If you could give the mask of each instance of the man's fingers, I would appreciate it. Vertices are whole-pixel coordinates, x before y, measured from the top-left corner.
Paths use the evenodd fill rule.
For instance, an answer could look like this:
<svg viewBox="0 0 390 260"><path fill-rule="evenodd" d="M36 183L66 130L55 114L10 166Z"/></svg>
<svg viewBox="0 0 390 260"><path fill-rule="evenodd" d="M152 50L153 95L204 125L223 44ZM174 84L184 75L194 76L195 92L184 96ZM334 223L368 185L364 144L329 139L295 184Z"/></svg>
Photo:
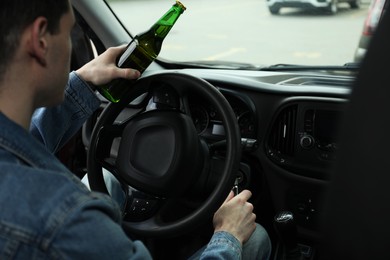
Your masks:
<svg viewBox="0 0 390 260"><path fill-rule="evenodd" d="M120 69L122 70L124 75L123 78L128 79L136 79L140 77L140 72L138 70L132 69Z"/></svg>
<svg viewBox="0 0 390 260"><path fill-rule="evenodd" d="M115 55L116 57L120 55L120 54L124 52L127 46L128 45L122 45L118 46L111 47L107 50L109 51L113 54L111 55Z"/></svg>
<svg viewBox="0 0 390 260"><path fill-rule="evenodd" d="M234 196L234 195L233 191L230 191L227 197L224 202L225 203L231 200Z"/></svg>
<svg viewBox="0 0 390 260"><path fill-rule="evenodd" d="M246 201L250 200L249 199L252 195L252 193L248 190L244 190L240 192L236 197L238 197Z"/></svg>
<svg viewBox="0 0 390 260"><path fill-rule="evenodd" d="M120 68L112 66L111 69L112 69L111 74L112 78L117 78L128 79L128 80L132 79L136 79L140 77L140 72L137 70L129 68Z"/></svg>

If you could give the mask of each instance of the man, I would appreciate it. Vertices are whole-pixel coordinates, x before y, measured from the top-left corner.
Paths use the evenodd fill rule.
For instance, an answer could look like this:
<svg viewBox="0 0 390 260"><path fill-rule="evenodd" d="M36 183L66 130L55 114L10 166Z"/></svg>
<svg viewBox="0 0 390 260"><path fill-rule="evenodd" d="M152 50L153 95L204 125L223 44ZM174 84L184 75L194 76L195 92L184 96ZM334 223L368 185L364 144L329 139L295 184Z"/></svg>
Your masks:
<svg viewBox="0 0 390 260"><path fill-rule="evenodd" d="M70 34L75 21L69 0L1 0L0 5L0 32L2 36L0 40L0 224L0 259L150 259L151 255L141 241L130 241L120 226L121 216L118 204L106 195L89 191L81 181L62 165L53 154L80 128L83 123L99 106L99 100L86 82L96 85L104 84L115 78L136 79L140 73L131 69L120 69L115 66L115 59L123 51L122 47L111 48L91 62L69 75L71 43ZM269 239L264 229L255 224L255 216L252 211L253 207L248 201L251 195L250 191L244 191L235 197L230 194L225 202L215 214L214 219L215 232L207 248L199 252L203 258L214 256L219 258L228 257L241 258L242 248L248 247L248 255L253 253L257 257L268 258L270 251Z"/></svg>

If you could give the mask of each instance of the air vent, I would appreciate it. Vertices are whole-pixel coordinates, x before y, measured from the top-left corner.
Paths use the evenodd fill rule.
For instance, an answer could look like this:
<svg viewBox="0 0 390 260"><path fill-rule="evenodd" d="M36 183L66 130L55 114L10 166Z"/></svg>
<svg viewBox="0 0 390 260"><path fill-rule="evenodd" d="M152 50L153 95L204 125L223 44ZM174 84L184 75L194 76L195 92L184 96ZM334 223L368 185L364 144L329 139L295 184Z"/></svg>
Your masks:
<svg viewBox="0 0 390 260"><path fill-rule="evenodd" d="M280 155L285 155L292 156L294 153L295 134L297 111L297 105L293 105L288 107L287 107L281 111L273 125L271 133L269 139L268 144L270 149L272 153L276 153Z"/></svg>

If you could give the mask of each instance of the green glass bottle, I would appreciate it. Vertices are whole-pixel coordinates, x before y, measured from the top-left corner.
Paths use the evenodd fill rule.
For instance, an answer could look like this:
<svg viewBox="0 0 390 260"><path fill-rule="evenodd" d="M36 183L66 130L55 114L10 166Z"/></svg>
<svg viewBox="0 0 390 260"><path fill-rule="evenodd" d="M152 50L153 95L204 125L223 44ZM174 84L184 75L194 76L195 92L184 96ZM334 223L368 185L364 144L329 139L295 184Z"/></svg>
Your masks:
<svg viewBox="0 0 390 260"><path fill-rule="evenodd" d="M187 8L180 2L176 0L176 3L146 32L136 35L126 48L122 55L117 59L117 66L123 68L133 68L143 73L148 66L156 59L161 49L163 41L179 17L184 11ZM102 86L98 86L97 89L106 99L112 102L117 103L126 92L132 81L120 79L116 79L108 84Z"/></svg>

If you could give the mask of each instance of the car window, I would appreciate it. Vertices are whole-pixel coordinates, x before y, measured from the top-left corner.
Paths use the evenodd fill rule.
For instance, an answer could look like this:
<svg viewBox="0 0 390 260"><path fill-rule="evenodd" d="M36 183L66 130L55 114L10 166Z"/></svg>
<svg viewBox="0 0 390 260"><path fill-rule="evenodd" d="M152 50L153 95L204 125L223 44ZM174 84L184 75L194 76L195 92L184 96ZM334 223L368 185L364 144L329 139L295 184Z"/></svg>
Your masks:
<svg viewBox="0 0 390 260"><path fill-rule="evenodd" d="M354 61L355 51L362 33L364 22L368 12L369 0L334 0L330 1L314 0L247 0L238 1L230 0L183 0L182 2L187 8L164 41L161 52L159 56L168 60L190 62L196 61L207 62L249 63L257 66L277 64L320 65L341 65ZM106 0L131 34L135 35L146 30L168 10L175 1L141 0Z"/></svg>

